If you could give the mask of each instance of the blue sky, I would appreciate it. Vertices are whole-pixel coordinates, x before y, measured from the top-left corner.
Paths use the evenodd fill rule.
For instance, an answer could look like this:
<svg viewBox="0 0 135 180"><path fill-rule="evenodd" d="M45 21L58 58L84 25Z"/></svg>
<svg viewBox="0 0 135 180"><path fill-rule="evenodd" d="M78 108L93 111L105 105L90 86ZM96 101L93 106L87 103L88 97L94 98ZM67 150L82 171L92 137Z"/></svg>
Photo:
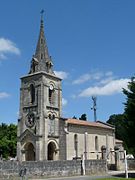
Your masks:
<svg viewBox="0 0 135 180"><path fill-rule="evenodd" d="M121 91L122 87L126 87L130 77L134 75L135 61L135 1L133 0L79 0L38 0L25 0L21 1L15 0L1 0L0 5L0 20L1 24L0 31L0 122L11 123L16 123L17 121L19 108L19 101L20 77L27 74L29 70L31 58L35 51L39 33L40 19L40 13L41 9L45 9L44 20L46 37L50 55L51 55L54 63L54 69L59 76L63 78L62 86L63 90L63 117L71 117L76 116L79 118L81 114L86 113L89 120L93 121L92 102L91 95L97 95L97 114L98 120L106 121L110 115L122 113L124 111L124 107L123 103L127 100Z"/></svg>

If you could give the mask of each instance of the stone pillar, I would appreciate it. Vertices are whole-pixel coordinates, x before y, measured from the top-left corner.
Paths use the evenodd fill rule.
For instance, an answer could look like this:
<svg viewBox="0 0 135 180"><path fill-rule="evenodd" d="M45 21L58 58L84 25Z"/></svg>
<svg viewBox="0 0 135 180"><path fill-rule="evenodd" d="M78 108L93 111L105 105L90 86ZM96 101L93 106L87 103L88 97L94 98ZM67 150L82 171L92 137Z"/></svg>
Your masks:
<svg viewBox="0 0 135 180"><path fill-rule="evenodd" d="M115 164L116 170L120 170L120 156L118 155L120 155L119 151L119 147L117 146L114 147L115 153Z"/></svg>
<svg viewBox="0 0 135 180"><path fill-rule="evenodd" d="M35 160L37 161L41 160L40 157L40 152L41 154L40 150L41 152L40 145L41 144L40 141L36 141L35 150L35 156L36 154Z"/></svg>
<svg viewBox="0 0 135 180"><path fill-rule="evenodd" d="M105 161L106 157L106 147L104 145L101 147L102 159L104 159Z"/></svg>
<svg viewBox="0 0 135 180"><path fill-rule="evenodd" d="M18 161L22 161L22 156L21 147L21 143L19 142L17 142L17 159Z"/></svg>
<svg viewBox="0 0 135 180"><path fill-rule="evenodd" d="M84 137L84 148L85 160L87 160L87 155L88 151L87 153L88 140L88 134L89 133L85 132Z"/></svg>

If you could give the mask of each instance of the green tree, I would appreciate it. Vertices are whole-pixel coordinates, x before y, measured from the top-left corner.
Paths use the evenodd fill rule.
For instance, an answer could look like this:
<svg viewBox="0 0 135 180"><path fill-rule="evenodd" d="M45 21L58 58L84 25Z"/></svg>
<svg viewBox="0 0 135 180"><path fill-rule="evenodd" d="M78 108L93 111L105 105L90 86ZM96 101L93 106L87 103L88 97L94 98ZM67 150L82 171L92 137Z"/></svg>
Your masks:
<svg viewBox="0 0 135 180"><path fill-rule="evenodd" d="M14 157L16 156L16 152L17 138L17 126L13 124L8 125L4 123L3 122L0 126L0 150L2 150L2 155L4 158L8 158L8 156Z"/></svg>
<svg viewBox="0 0 135 180"><path fill-rule="evenodd" d="M78 119L81 120L87 121L87 115L86 114L82 114L80 118Z"/></svg>
<svg viewBox="0 0 135 180"><path fill-rule="evenodd" d="M75 116L73 116L72 119L77 119L77 117Z"/></svg>
<svg viewBox="0 0 135 180"><path fill-rule="evenodd" d="M127 137L126 128L127 130L125 116L122 114L114 114L110 116L108 121L106 122L114 126L115 128L115 134L116 138L122 140L124 143L125 148L127 147L125 139L129 138Z"/></svg>
<svg viewBox="0 0 135 180"><path fill-rule="evenodd" d="M129 152L135 155L135 138L134 140L135 136L135 77L132 77L130 82L128 84L128 89L123 89L123 93L127 96L125 106L125 114L124 112L126 120L127 131L128 139L126 139L126 141L128 148Z"/></svg>

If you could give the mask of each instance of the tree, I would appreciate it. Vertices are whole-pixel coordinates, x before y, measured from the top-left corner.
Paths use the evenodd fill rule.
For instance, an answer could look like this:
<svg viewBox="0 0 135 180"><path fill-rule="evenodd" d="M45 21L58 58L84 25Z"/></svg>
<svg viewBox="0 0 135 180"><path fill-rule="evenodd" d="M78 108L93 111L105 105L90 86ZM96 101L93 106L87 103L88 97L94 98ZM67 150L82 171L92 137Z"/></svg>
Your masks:
<svg viewBox="0 0 135 180"><path fill-rule="evenodd" d="M124 115L125 113L126 122L127 130L127 134L129 138L125 140L127 141L126 142L128 147L129 152L135 155L135 138L134 140L135 136L135 77L132 77L130 82L128 84L128 89L123 89L123 92L127 97L125 105L125 111Z"/></svg>
<svg viewBox="0 0 135 180"><path fill-rule="evenodd" d="M116 138L122 140L124 143L125 148L127 147L125 139L127 138L126 129L126 122L124 114L114 114L110 116L108 121L106 122L114 126L115 128L115 134Z"/></svg>
<svg viewBox="0 0 135 180"><path fill-rule="evenodd" d="M80 118L78 119L81 120L87 121L87 115L86 114L82 114Z"/></svg>
<svg viewBox="0 0 135 180"><path fill-rule="evenodd" d="M5 158L8 158L10 155L10 157L14 157L16 156L16 152L17 138L17 126L13 124L8 125L4 123L3 122L0 126L0 151L2 152L2 156Z"/></svg>
<svg viewBox="0 0 135 180"><path fill-rule="evenodd" d="M73 116L72 119L77 119L77 117L75 116Z"/></svg>

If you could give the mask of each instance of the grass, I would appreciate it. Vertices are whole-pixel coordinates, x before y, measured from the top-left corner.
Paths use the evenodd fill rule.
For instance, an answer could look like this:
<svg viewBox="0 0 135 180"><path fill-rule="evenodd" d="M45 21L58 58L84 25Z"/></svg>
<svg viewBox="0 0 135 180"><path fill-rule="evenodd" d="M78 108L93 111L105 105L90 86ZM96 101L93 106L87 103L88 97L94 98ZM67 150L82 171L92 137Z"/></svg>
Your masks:
<svg viewBox="0 0 135 180"><path fill-rule="evenodd" d="M127 178L102 178L104 179L99 179L102 180L123 180ZM129 178L126 180L135 180L135 178Z"/></svg>

